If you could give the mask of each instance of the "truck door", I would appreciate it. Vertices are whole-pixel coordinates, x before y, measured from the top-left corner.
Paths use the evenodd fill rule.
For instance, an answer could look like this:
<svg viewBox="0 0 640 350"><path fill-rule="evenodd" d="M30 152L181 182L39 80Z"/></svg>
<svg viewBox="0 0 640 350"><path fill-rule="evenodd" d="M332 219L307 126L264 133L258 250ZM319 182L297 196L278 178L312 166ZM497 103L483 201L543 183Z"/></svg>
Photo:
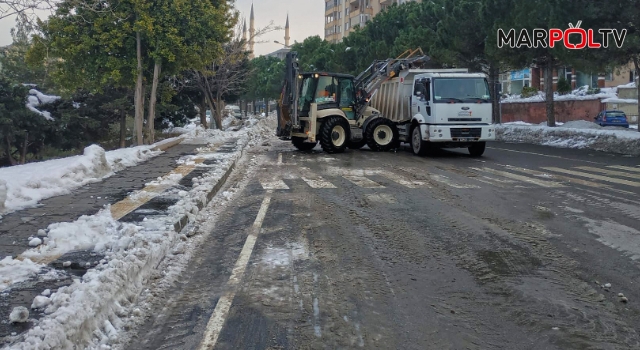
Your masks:
<svg viewBox="0 0 640 350"><path fill-rule="evenodd" d="M429 116L430 114L429 100L431 99L430 88L430 81L427 79L420 79L415 81L413 94L411 100L411 112L412 116L417 114L421 114L425 116Z"/></svg>

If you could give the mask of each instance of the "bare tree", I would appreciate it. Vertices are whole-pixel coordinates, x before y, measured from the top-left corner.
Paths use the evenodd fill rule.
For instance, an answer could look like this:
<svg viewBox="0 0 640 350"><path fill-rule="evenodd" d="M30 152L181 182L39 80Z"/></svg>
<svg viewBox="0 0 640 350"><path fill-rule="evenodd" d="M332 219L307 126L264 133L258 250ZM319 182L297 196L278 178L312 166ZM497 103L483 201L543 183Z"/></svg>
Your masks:
<svg viewBox="0 0 640 350"><path fill-rule="evenodd" d="M269 25L263 28L256 30L254 34L246 40L243 36L242 26L237 26L234 38L223 46L223 54L205 67L204 69L191 71L191 79L202 92L209 108L212 112L216 127L221 130L224 107L223 97L228 94L239 90L244 86L251 74L248 64L248 58L249 54L246 43L269 32L280 29L280 27L275 27L272 21ZM211 122L209 128L214 127Z"/></svg>

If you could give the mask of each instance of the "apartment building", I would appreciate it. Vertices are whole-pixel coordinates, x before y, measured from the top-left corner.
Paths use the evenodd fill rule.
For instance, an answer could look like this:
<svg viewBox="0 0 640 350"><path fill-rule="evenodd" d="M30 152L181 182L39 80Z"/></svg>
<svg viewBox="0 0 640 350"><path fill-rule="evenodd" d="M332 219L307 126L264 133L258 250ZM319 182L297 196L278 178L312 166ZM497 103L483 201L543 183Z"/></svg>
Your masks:
<svg viewBox="0 0 640 350"><path fill-rule="evenodd" d="M422 0L325 0L325 40L334 43L340 42L345 37L357 26L364 26L369 20L388 7L394 4L402 4L408 2Z"/></svg>

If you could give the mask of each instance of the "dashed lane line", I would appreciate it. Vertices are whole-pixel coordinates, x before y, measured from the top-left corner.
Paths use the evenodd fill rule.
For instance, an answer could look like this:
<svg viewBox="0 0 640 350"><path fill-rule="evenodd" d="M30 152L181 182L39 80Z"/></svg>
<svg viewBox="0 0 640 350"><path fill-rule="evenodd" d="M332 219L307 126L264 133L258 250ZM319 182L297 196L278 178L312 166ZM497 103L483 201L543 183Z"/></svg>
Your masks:
<svg viewBox="0 0 640 350"><path fill-rule="evenodd" d="M423 187L427 184L421 181L413 180L402 175L385 170L381 170L378 174L390 180L408 188L418 188Z"/></svg>
<svg viewBox="0 0 640 350"><path fill-rule="evenodd" d="M634 167L615 165L611 165L613 166L606 166L609 168L623 170L635 172L640 172L640 166L638 167Z"/></svg>
<svg viewBox="0 0 640 350"><path fill-rule="evenodd" d="M482 172L491 173L489 174L497 175L508 178L534 184L542 187L549 188L554 188L565 187L565 185L557 182L541 180L507 172L484 167L482 168L473 168L473 167L469 169L471 169Z"/></svg>
<svg viewBox="0 0 640 350"><path fill-rule="evenodd" d="M608 176L597 175L583 172L565 169L554 167L545 167L541 169L556 172L563 173L576 176L584 177L592 179L597 180L619 184L635 187L640 187L640 183L627 180L619 179Z"/></svg>
<svg viewBox="0 0 640 350"><path fill-rule="evenodd" d="M623 171L617 171L606 169L597 168L595 167L582 166L580 167L576 167L576 169L599 173L607 175L622 177L630 178L638 180L640 179L640 174L621 172Z"/></svg>
<svg viewBox="0 0 640 350"><path fill-rule="evenodd" d="M318 189L333 189L337 188L335 185L319 176L313 177L314 178L302 176L302 180L306 182L311 188Z"/></svg>
<svg viewBox="0 0 640 350"><path fill-rule="evenodd" d="M369 179L365 177L359 176L344 175L343 177L358 186L364 188L385 188L385 186L379 184L374 181Z"/></svg>
<svg viewBox="0 0 640 350"><path fill-rule="evenodd" d="M261 186L266 190L285 190L289 189L289 188L283 180L260 180Z"/></svg>
<svg viewBox="0 0 640 350"><path fill-rule="evenodd" d="M207 324L204 336L199 348L201 350L212 350L215 346L221 331L224 325L234 298L244 274L249 260L251 256L257 240L266 214L270 204L272 191L268 191L263 200L257 216L236 263L225 289L226 293L219 298L212 315Z"/></svg>

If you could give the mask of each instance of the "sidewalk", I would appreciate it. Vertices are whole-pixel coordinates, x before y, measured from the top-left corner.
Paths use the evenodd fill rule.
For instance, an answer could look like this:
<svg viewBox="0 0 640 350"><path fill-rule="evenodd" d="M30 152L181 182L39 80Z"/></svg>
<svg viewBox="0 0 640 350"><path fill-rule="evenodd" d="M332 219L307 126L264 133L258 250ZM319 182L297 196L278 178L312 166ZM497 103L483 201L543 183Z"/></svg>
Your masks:
<svg viewBox="0 0 640 350"><path fill-rule="evenodd" d="M136 166L128 168L100 182L89 184L74 191L70 194L50 198L41 201L41 205L36 208L24 209L4 216L0 221L0 259L9 256L15 257L29 248L29 237L35 237L39 229L46 229L50 224L58 222L73 222L83 215L94 215L106 205L115 203L127 197L129 193L142 189L146 183L166 174L177 166L176 161L182 156L195 154L196 148L203 145L190 144L188 145L180 144L167 150L162 154Z"/></svg>

